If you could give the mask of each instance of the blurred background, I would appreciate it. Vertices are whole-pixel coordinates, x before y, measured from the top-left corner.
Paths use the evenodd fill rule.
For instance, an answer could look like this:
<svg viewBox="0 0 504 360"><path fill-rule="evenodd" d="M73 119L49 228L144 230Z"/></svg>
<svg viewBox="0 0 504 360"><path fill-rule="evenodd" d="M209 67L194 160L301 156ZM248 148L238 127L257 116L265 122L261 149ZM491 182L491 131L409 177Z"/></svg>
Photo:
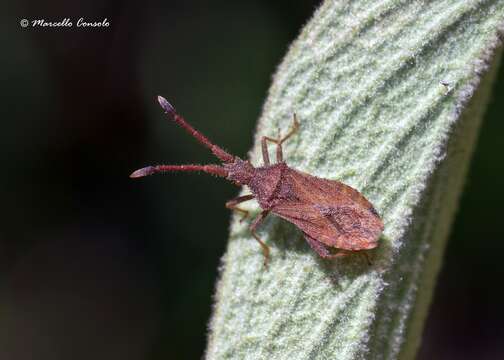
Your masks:
<svg viewBox="0 0 504 360"><path fill-rule="evenodd" d="M320 1L257 0L253 1L165 1L39 2L22 0L0 11L0 36L4 49L0 58L2 127L0 138L1 177L0 238L0 360L43 359L200 359L203 353L219 261L225 249L230 215L223 202L237 194L238 188L209 176L180 175L162 176L133 181L127 177L133 169L155 163L205 163L213 160L209 153L163 117L154 97L163 93L192 124L231 152L244 157L252 145L253 133L273 72L303 24L307 21ZM504 99L504 68L499 76L481 133L425 331L419 359L504 359L503 266L504 232L501 219L504 200L502 146ZM58 21L70 17L74 23L80 18L101 22L105 17L111 26L102 28L21 28L20 19Z"/></svg>

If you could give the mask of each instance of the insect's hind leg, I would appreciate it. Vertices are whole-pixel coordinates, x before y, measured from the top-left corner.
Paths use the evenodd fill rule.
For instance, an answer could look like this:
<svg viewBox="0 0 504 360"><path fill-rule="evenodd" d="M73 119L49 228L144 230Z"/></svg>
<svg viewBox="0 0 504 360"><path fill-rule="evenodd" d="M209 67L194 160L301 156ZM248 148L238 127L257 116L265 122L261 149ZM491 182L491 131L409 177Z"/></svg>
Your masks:
<svg viewBox="0 0 504 360"><path fill-rule="evenodd" d="M241 220L240 218L240 222L247 218L248 214L248 211L237 207L237 205L243 202L253 199L255 196L250 194L250 195L239 196L232 199L226 202L225 206L229 209L239 212L243 214Z"/></svg>
<svg viewBox="0 0 504 360"><path fill-rule="evenodd" d="M308 243L313 250L321 257L325 259L333 259L347 255L347 253L343 252L331 253L327 246L309 236L309 235L305 234L305 238Z"/></svg>
<svg viewBox="0 0 504 360"><path fill-rule="evenodd" d="M325 259L334 259L344 257L356 253L364 256L366 260L368 265L371 265L371 262L369 258L367 253L360 251L357 252L338 249L340 250L336 253L332 253L326 245L310 237L309 235L305 234L305 238L308 243L313 250L321 257Z"/></svg>
<svg viewBox="0 0 504 360"><path fill-rule="evenodd" d="M299 122L298 122L296 114L294 112L293 117L293 124L291 130L282 138L275 139L267 136L262 137L261 143L263 159L265 166L270 166L270 161L269 156L267 148L267 141L277 144L276 153L276 162L283 162L283 157L282 144L289 138L298 130L299 126Z"/></svg>
<svg viewBox="0 0 504 360"><path fill-rule="evenodd" d="M265 210L260 213L255 219L253 223L251 224L250 229L251 233L256 240L258 242L262 249L264 257L264 265L267 266L269 259L270 248L260 239L256 232L256 229L262 222L268 214L270 212Z"/></svg>

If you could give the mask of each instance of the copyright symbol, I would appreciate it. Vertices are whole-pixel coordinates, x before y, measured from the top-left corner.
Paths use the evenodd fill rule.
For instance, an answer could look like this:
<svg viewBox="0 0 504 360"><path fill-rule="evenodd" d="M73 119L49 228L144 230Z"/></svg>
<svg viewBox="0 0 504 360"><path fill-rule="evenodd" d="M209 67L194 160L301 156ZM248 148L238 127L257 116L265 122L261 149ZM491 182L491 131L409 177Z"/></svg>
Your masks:
<svg viewBox="0 0 504 360"><path fill-rule="evenodd" d="M30 22L26 19L21 19L20 22L21 27L25 28L28 27L29 23Z"/></svg>

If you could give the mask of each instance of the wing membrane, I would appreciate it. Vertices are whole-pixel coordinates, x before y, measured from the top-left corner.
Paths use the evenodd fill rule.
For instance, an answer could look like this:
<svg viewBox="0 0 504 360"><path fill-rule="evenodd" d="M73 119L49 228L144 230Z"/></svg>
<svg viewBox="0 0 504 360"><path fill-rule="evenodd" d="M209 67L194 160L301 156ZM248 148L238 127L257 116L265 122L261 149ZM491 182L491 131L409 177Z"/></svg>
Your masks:
<svg viewBox="0 0 504 360"><path fill-rule="evenodd" d="M291 170L284 179L280 199L271 209L272 212L297 226L307 235L328 246L349 250L362 250L376 247L379 236L383 229L383 223L370 203L356 190L339 182L319 178L293 170Z"/></svg>

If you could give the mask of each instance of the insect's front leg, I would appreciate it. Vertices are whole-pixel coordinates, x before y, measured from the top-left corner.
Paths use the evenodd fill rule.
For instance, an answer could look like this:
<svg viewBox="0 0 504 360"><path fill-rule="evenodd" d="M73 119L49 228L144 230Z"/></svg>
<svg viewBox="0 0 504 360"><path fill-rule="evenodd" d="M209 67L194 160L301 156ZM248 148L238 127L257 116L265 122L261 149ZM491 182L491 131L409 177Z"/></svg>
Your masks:
<svg viewBox="0 0 504 360"><path fill-rule="evenodd" d="M241 223L248 215L248 211L237 207L237 205L243 202L250 200L254 198L254 195L250 194L250 195L239 196L228 201L225 203L226 208L239 212L243 214L241 219L240 220Z"/></svg>
<svg viewBox="0 0 504 360"><path fill-rule="evenodd" d="M267 266L269 259L269 255L270 251L268 246L260 239L256 232L256 229L262 222L268 214L269 212L268 210L264 210L257 216L251 225L250 228L251 233L256 240L260 245L262 249L264 257L264 265Z"/></svg>
<svg viewBox="0 0 504 360"><path fill-rule="evenodd" d="M276 153L276 159L277 163L283 161L283 157L282 144L289 138L298 130L299 126L299 122L295 113L293 116L293 124L291 130L282 138L277 138L277 139L265 136L262 137L261 143L263 159L265 167L270 165L270 161L267 146L267 141L277 144Z"/></svg>

